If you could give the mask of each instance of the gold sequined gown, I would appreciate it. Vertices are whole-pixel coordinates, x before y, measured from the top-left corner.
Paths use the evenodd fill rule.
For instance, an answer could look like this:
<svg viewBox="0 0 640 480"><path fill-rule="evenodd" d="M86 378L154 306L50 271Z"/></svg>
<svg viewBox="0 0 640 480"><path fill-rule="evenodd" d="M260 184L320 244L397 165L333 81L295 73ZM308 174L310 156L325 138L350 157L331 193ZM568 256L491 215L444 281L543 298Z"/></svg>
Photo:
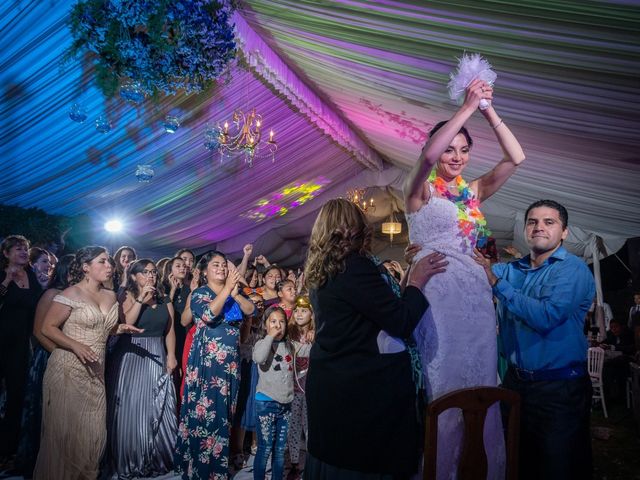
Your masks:
<svg viewBox="0 0 640 480"><path fill-rule="evenodd" d="M57 295L53 301L69 306L72 310L62 329L65 335L91 347L101 360L93 364L83 365L73 352L57 348L51 354L44 376L41 444L33 476L37 480L67 480L96 479L99 472L99 465L106 443L106 401L104 375L105 345L111 330L117 323L118 315L117 302L106 315L96 306Z"/></svg>

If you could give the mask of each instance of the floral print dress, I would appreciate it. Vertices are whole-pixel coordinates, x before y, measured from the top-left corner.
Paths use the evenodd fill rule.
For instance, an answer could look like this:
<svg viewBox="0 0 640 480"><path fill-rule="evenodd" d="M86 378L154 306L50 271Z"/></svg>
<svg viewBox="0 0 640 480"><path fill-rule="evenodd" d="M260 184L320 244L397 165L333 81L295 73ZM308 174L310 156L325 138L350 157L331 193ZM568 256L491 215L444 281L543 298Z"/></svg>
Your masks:
<svg viewBox="0 0 640 480"><path fill-rule="evenodd" d="M229 442L231 425L235 411L239 382L239 338L240 334L239 325L243 317L239 306L230 296L226 301L221 314L215 316L211 311L208 304L217 296L207 285L195 290L192 294L191 303L196 329L186 368L183 401L180 413L180 420L176 450L175 467L184 479L205 480L229 479Z"/></svg>

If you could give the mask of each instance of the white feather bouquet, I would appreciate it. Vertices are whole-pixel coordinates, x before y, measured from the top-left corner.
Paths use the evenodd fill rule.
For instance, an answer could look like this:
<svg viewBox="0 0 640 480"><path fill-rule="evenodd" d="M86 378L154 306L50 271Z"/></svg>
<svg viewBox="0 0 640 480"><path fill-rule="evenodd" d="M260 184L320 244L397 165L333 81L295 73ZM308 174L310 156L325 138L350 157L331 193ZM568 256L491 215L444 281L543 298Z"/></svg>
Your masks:
<svg viewBox="0 0 640 480"><path fill-rule="evenodd" d="M450 98L462 105L465 95L465 90L471 82L477 79L483 80L492 86L497 78L497 74L492 69L490 63L479 54L465 54L460 58L456 71L451 73L448 87ZM485 99L480 100L479 108L482 110L489 108L490 102Z"/></svg>

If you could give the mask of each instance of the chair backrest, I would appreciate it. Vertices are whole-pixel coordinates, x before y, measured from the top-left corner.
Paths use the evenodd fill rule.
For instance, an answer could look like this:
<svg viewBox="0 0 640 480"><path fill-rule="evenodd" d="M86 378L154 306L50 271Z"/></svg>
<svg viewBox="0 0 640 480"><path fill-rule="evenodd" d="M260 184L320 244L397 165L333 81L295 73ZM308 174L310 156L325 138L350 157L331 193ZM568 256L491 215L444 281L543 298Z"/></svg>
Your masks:
<svg viewBox="0 0 640 480"><path fill-rule="evenodd" d="M506 448L507 459L506 480L517 480L518 470L518 450L520 419L520 395L516 392L498 387L474 387L457 390L446 394L430 403L427 408L427 421L424 466L424 480L436 480L438 424L438 416L448 409L455 408L462 410L464 425L463 445L458 466L458 480L469 480L486 479L488 468L486 452L484 444L484 425L488 408L497 402L503 402L509 407Z"/></svg>
<svg viewBox="0 0 640 480"><path fill-rule="evenodd" d="M600 378L602 374L603 365L604 361L604 350L599 347L590 347L588 350L588 372L591 377L595 377Z"/></svg>

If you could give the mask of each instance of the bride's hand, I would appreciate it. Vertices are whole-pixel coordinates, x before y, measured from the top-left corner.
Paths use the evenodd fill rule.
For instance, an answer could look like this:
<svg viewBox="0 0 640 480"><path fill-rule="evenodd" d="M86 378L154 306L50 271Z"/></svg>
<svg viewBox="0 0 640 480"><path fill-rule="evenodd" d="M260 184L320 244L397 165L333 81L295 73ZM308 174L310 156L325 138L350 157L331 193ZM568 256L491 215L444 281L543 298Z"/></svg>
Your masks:
<svg viewBox="0 0 640 480"><path fill-rule="evenodd" d="M409 275L408 285L411 285L421 289L426 285L432 276L446 271L446 266L449 262L445 260L445 256L443 253L435 252L426 256L416 263L412 265Z"/></svg>
<svg viewBox="0 0 640 480"><path fill-rule="evenodd" d="M463 105L474 110L479 108L480 100L485 99L489 101L493 100L493 89L488 83L482 80L477 79L472 81L466 89L465 99Z"/></svg>
<svg viewBox="0 0 640 480"><path fill-rule="evenodd" d="M494 274L491 268L491 264L490 259L486 257L476 248L474 248L474 255L473 259L483 268L487 277L489 284L493 287L499 278Z"/></svg>

